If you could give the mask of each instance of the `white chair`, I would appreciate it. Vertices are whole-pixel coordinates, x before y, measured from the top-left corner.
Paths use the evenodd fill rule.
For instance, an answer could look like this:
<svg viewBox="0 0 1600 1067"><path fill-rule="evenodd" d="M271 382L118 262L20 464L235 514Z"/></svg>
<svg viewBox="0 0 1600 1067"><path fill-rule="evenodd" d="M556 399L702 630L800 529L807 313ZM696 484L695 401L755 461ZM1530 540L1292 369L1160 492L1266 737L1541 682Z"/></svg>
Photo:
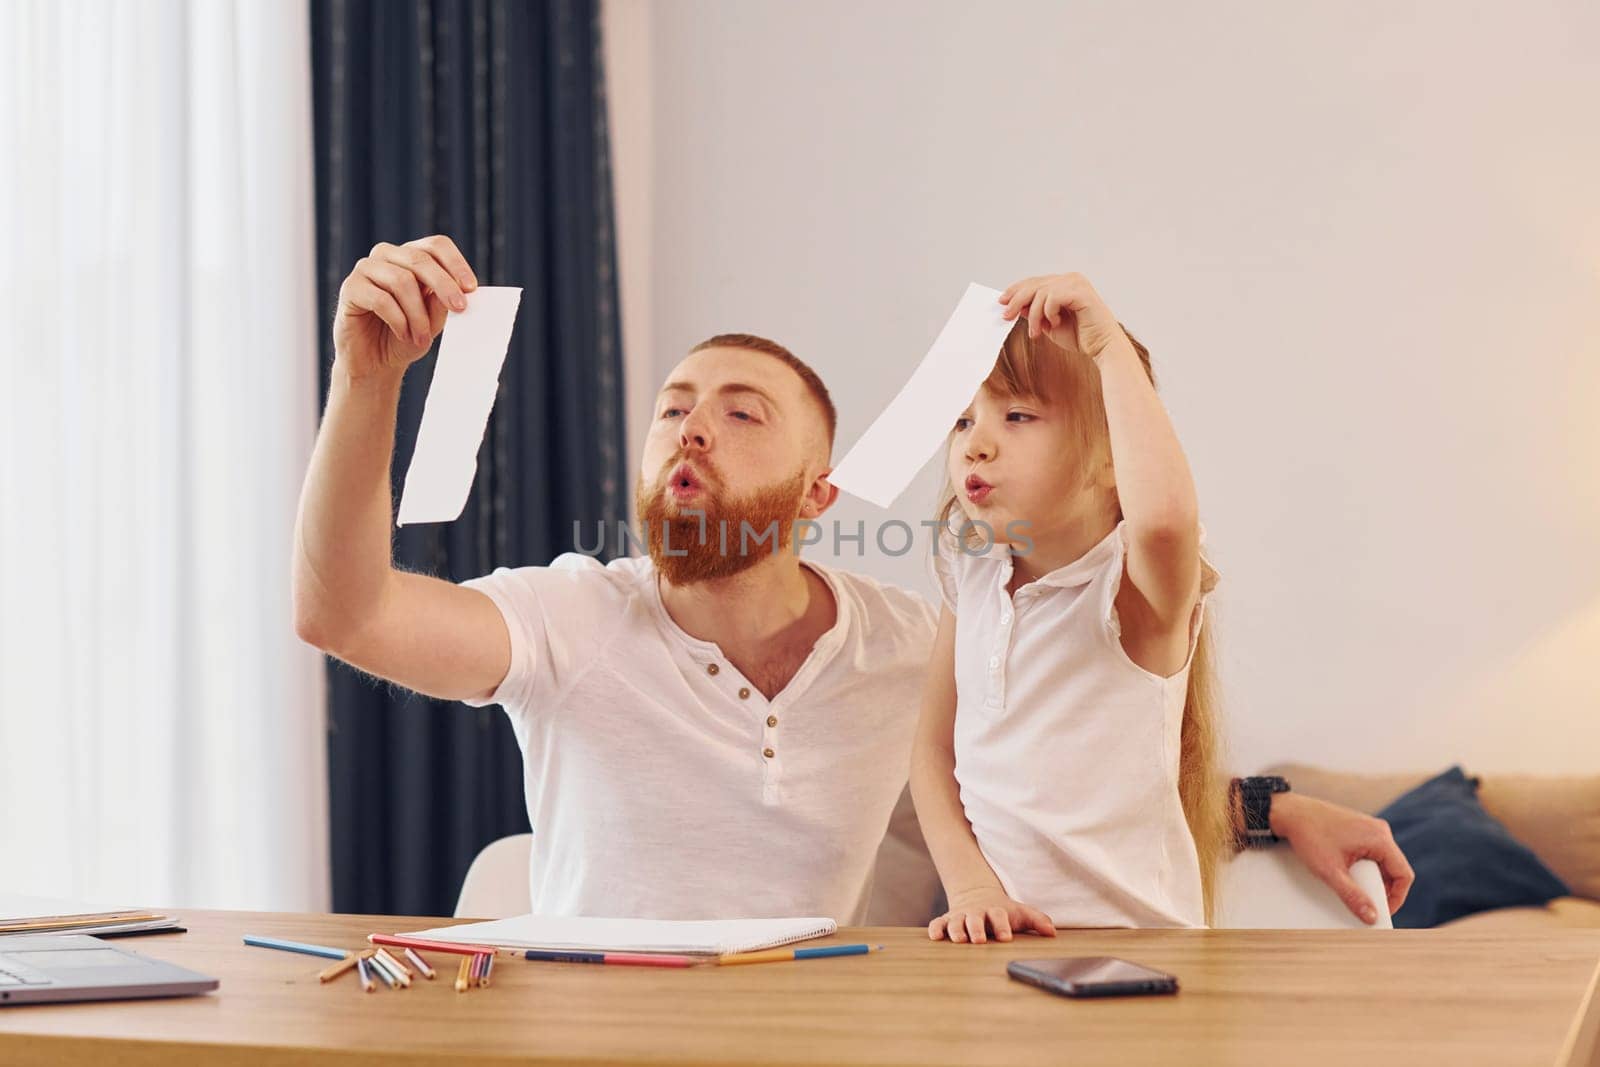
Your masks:
<svg viewBox="0 0 1600 1067"><path fill-rule="evenodd" d="M1367 926L1352 914L1334 892L1313 875L1286 845L1242 851L1221 867L1219 877L1216 929L1363 929ZM456 918L492 919L523 914L530 910L528 867L532 834L519 834L495 840L479 853L467 872L455 910ZM880 849L876 891L867 922L873 925L916 925L927 921L920 914L938 891L937 875L924 848L908 847L908 829L903 827ZM1351 875L1371 900L1380 918L1373 928L1392 929L1380 870L1372 860L1359 860L1351 869Z"/></svg>
<svg viewBox="0 0 1600 1067"><path fill-rule="evenodd" d="M1337 895L1310 872L1286 843L1241 852L1222 865L1218 875L1216 928L1257 929L1338 929L1367 927L1345 907ZM886 837L878 852L872 897L867 916L867 925L918 925L926 923L935 909L942 906L943 894L908 791L904 791L891 817ZM1392 929L1380 871L1374 862L1364 859L1351 868L1352 877L1371 899L1379 917L1373 928Z"/></svg>
<svg viewBox="0 0 1600 1067"><path fill-rule="evenodd" d="M526 914L530 911L529 861L533 835L529 832L500 838L485 846L474 859L465 876L454 914L457 918L494 919Z"/></svg>
<svg viewBox="0 0 1600 1067"><path fill-rule="evenodd" d="M1233 857L1219 869L1215 929L1366 929L1368 925L1352 914L1335 892L1319 880L1286 844L1245 850ZM1379 919L1371 928L1392 929L1381 872L1373 860L1358 860L1350 869L1351 876L1372 902Z"/></svg>

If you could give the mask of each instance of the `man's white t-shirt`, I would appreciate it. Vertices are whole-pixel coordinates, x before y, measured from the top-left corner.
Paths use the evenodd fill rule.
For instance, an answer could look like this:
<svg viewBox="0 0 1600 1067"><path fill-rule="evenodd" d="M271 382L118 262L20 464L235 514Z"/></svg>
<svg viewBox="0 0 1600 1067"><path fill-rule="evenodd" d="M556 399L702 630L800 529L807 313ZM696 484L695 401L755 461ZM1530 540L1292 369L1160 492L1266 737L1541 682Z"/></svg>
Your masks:
<svg viewBox="0 0 1600 1067"><path fill-rule="evenodd" d="M645 556L602 563L570 552L546 567L503 568L463 584L487 594L504 616L511 638L511 668L490 699L466 703L504 705L523 755L525 799L534 839L530 861L531 911L548 914L694 919L815 915L854 925L864 921L877 849L906 782L921 687L936 621L932 607L914 594L807 561L836 596L837 616L788 685L769 702L713 644L691 637L671 619L661 601L654 564Z"/></svg>

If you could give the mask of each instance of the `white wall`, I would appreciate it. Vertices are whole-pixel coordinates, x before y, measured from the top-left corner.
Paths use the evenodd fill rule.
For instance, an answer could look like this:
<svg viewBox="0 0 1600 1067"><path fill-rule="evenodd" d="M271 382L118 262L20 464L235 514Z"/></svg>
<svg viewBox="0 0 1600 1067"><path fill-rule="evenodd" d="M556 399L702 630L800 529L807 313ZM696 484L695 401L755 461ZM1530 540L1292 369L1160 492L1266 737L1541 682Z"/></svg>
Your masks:
<svg viewBox="0 0 1600 1067"><path fill-rule="evenodd" d="M645 154L618 181L649 204L623 223L623 250L649 249L635 270L649 290L646 337L630 336L633 373L655 384L690 344L716 331L749 330L779 338L819 369L838 399L841 456L905 378L969 279L999 285L1031 272L1082 269L1153 351L1160 384L1195 469L1213 556L1225 576L1217 610L1237 769L1293 757L1351 769L1436 768L1459 758L1477 769L1600 769L1600 516L1600 210L1600 10L1591 4L1168 5L679 2L650 9L649 94L631 93ZM891 580L922 585L920 558L855 557L848 545L842 562ZM935 487L929 470L895 510L911 522L927 517ZM845 501L841 521L884 517L871 506Z"/></svg>

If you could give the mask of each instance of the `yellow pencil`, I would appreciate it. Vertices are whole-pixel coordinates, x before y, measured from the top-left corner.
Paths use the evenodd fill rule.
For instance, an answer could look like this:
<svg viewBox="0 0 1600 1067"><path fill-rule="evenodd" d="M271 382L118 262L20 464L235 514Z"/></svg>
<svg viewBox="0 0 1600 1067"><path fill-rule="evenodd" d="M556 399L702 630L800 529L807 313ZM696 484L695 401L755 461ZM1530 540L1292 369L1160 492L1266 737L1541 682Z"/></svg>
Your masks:
<svg viewBox="0 0 1600 1067"><path fill-rule="evenodd" d="M325 983L355 968L359 957L354 954L350 954L340 961L333 964L319 972L319 981Z"/></svg>
<svg viewBox="0 0 1600 1067"><path fill-rule="evenodd" d="M473 957L462 955L455 983L455 988L458 993L463 993L467 990L468 982L469 967Z"/></svg>

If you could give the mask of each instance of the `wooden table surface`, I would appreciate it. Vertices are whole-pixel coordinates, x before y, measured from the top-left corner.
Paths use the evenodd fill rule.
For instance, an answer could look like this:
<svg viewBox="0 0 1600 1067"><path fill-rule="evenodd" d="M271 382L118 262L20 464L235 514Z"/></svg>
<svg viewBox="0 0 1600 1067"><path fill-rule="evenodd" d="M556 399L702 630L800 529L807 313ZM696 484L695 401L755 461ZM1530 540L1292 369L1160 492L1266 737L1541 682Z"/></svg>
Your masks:
<svg viewBox="0 0 1600 1067"><path fill-rule="evenodd" d="M1116 1064L1425 1064L1600 1064L1600 929L1512 934L1433 931L1064 931L1054 942L1033 937L983 946L932 944L919 929L847 929L831 940L881 942L888 949L873 956L739 967L673 970L497 960L490 988L455 993L449 957L431 953L441 977L406 990L364 993L351 975L320 986L318 958L242 945L246 932L355 949L369 932L394 932L450 923L452 919L185 910L188 933L124 939L114 944L220 978L218 992L178 999L0 1007L0 1063L297 1064L412 1059L611 1063ZM1005 977L1011 958L1073 956L1122 956L1178 975L1177 996L1075 1001L1050 995Z"/></svg>

